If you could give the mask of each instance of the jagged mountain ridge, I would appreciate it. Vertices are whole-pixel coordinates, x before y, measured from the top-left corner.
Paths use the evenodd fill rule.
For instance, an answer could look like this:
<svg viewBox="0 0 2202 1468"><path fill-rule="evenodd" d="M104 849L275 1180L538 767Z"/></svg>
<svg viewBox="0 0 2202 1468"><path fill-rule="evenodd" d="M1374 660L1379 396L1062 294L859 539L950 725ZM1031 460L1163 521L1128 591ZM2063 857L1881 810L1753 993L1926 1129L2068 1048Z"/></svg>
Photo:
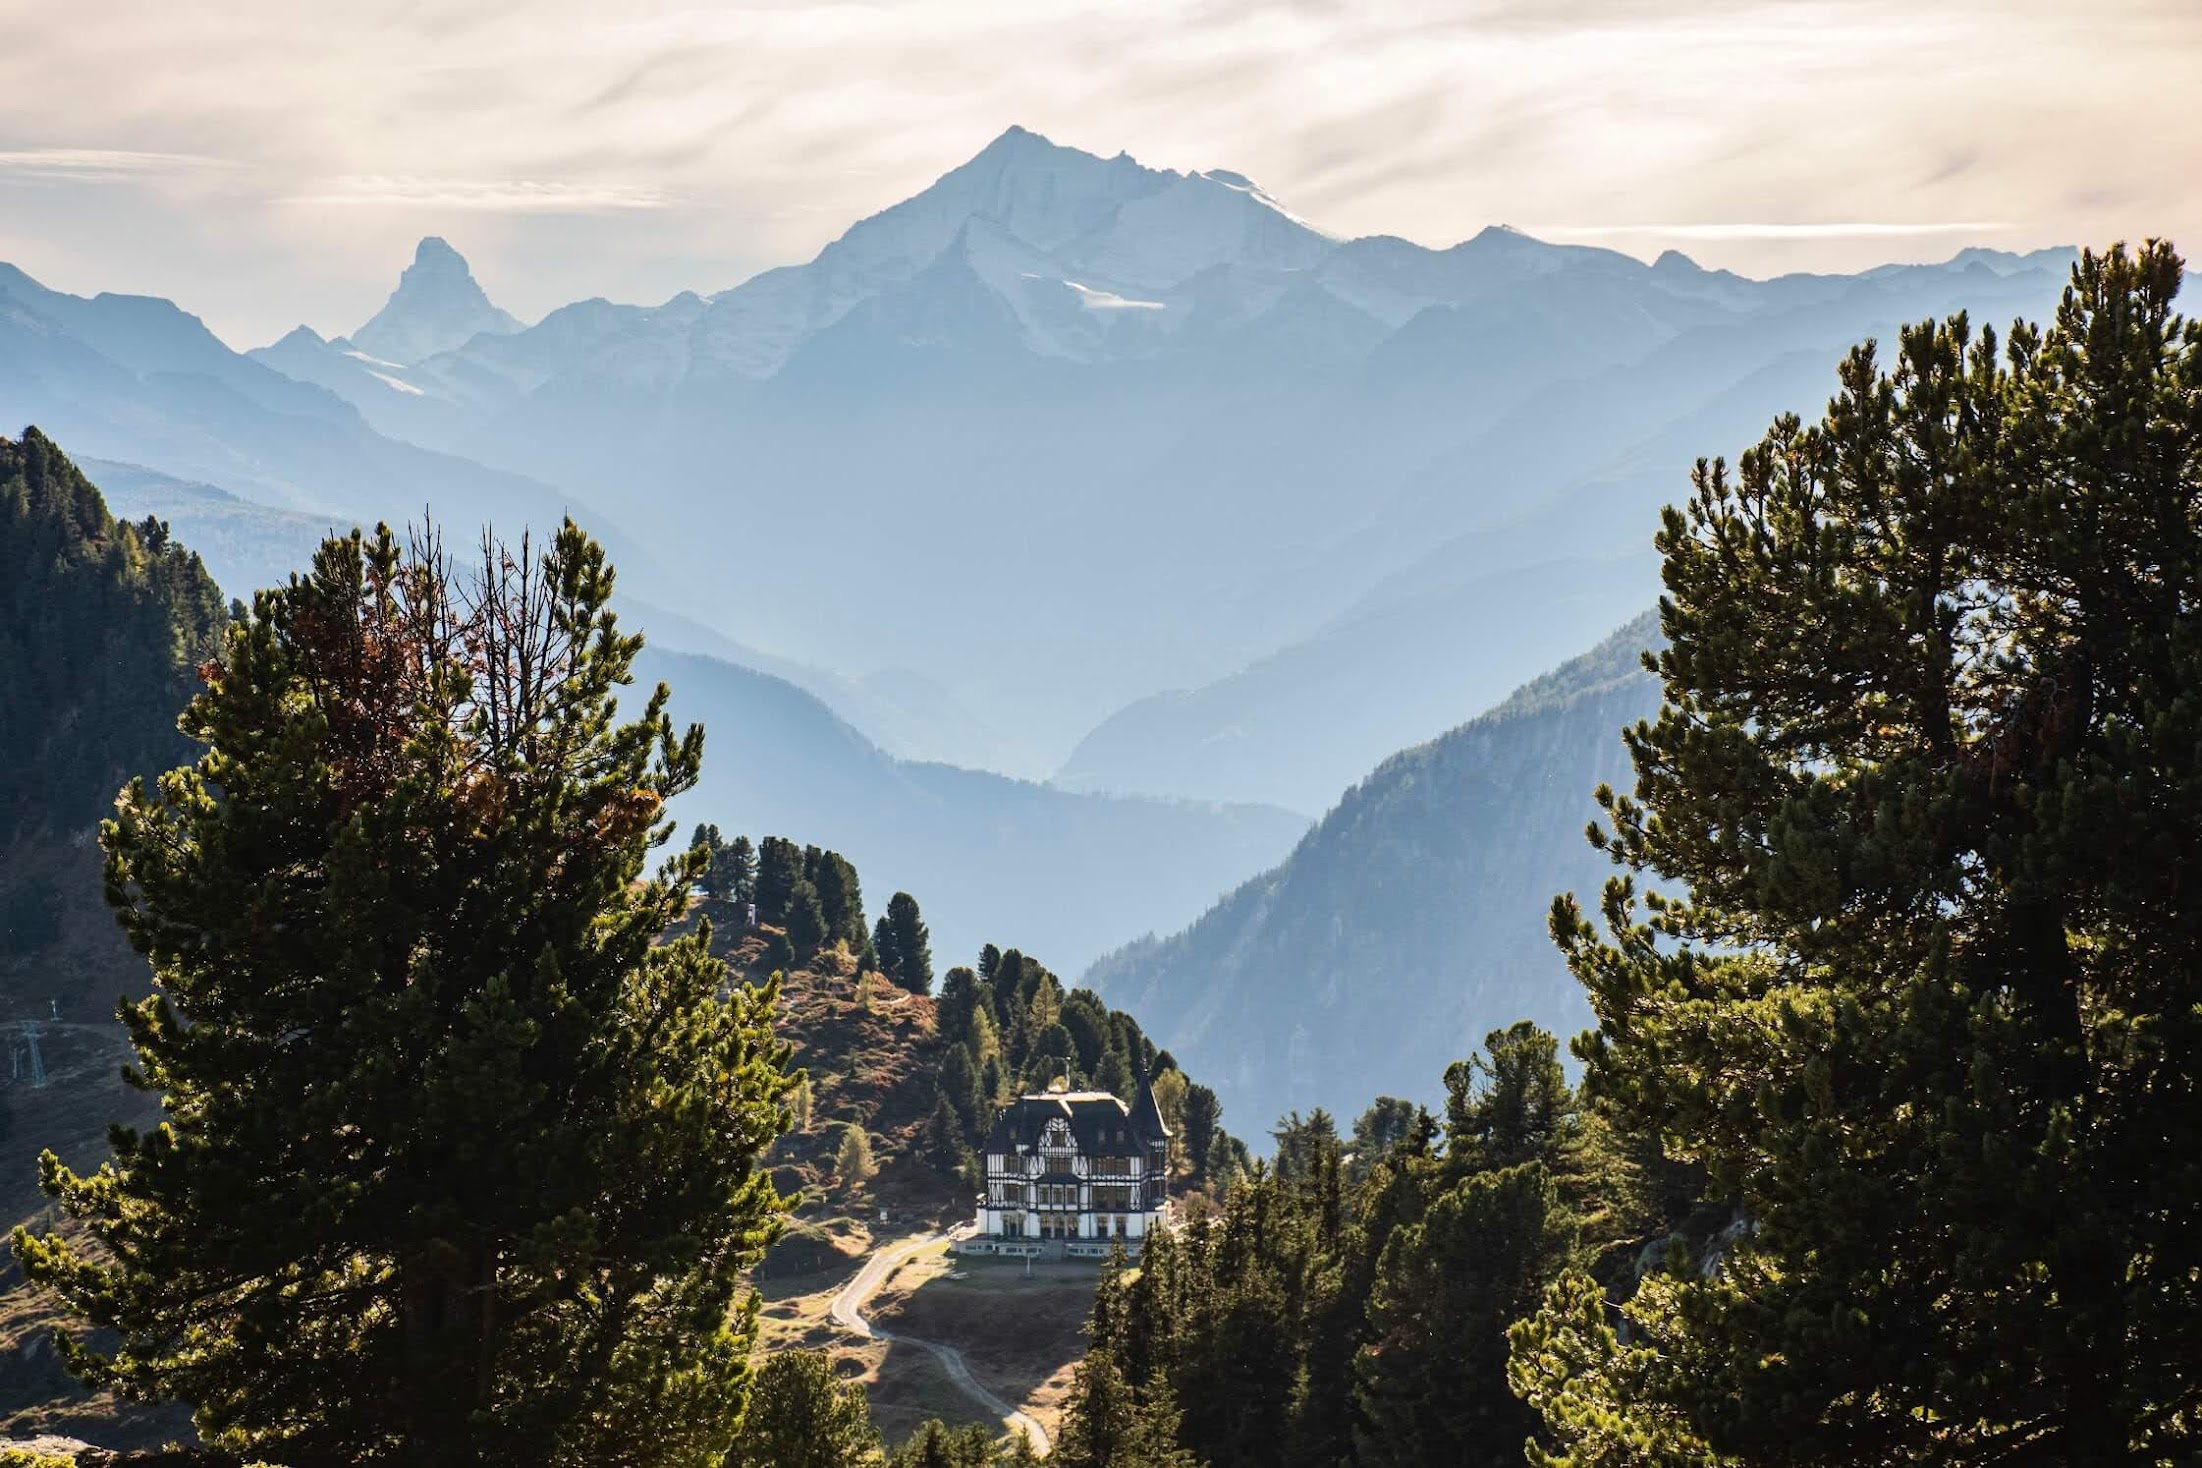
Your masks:
<svg viewBox="0 0 2202 1468"><path fill-rule="evenodd" d="M1658 565L1650 546L1660 507L1687 495L1689 466L1700 456L1736 455L1784 411L1808 410L1833 390L1842 334L1891 340L1904 323L1950 310L1953 297L1988 321L2041 313L2055 301L2062 251L2038 259L1969 252L1952 272L1884 271L1876 301L1812 300L1765 323L1699 328L1662 345L1640 361L1551 384L1428 468L1395 513L1410 523L1475 478L1515 489L1476 512L1477 523L1392 570L1314 633L1210 684L1136 701L1091 730L1054 778L1069 788L1187 793L1316 809L1375 759L1500 698L1508 687L1565 656L1592 628L1609 625L1658 595ZM1605 425L1604 435L1580 432L1585 420Z"/></svg>
<svg viewBox="0 0 2202 1468"><path fill-rule="evenodd" d="M1545 917L1554 894L1572 890L1592 903L1611 865L1583 839L1597 785L1629 779L1620 729L1658 709L1659 685L1637 659L1658 637L1655 617L1644 614L1586 653L1527 683L1493 711L1383 762L1351 790L1280 866L1245 883L1181 933L1137 942L1097 962L1084 976L1112 1004L1136 1010L1189 1066L1207 1076L1244 1124L1319 1105L1349 1119L1381 1092L1435 1104L1446 1065L1473 1052L1488 1031L1526 1016L1565 1037L1589 1025L1589 1010L1546 935Z"/></svg>
<svg viewBox="0 0 2202 1468"><path fill-rule="evenodd" d="M1798 350L1834 360L1851 340L1914 314L2052 300L2066 256L1981 253L1854 276L1749 280L1669 255L1650 265L1607 249L1546 243L1497 225L1444 250L1386 236L1341 241L1306 223L1240 174L1152 169L1124 155L1102 158L1014 127L923 191L852 226L810 261L649 308L580 301L511 336L483 336L396 373L329 381L386 430L586 491L635 484L622 516L683 585L709 585L723 544L754 550L739 638L827 668L910 668L969 709L1014 704L1021 710L1006 768L1101 788L1202 794L1199 751L1218 729L1188 730L1177 757L1063 764L1105 719L1163 688L1199 689L1357 619L1360 602L1438 545L1509 524L1616 464L1637 444ZM1317 810L1356 768L1485 706L1537 661L1521 661L1331 757L1298 783L1270 782L1259 796ZM1588 641L1647 590L1641 579L1622 597L1521 611L1557 629L1539 657ZM1530 422L1552 442L1554 464L1523 467L1489 452L1491 438ZM865 578L826 583L804 549L830 541L868 568ZM1596 564L1642 548L1650 520L1623 518L1624 536L1574 553ZM1607 415L1614 376L1626 376L1665 416ZM723 610L665 595L677 610L707 622Z"/></svg>

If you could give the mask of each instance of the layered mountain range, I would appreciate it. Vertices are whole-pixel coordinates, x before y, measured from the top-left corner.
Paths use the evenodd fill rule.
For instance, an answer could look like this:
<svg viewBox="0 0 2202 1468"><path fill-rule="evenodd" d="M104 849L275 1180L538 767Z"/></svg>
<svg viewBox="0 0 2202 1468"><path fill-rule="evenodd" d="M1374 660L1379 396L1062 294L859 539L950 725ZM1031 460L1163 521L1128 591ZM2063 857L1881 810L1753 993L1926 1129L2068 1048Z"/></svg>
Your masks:
<svg viewBox="0 0 2202 1468"><path fill-rule="evenodd" d="M1183 933L1131 944L1092 967L1085 978L1114 1004L1133 1006L1225 1095L1247 1125L1318 1105L1349 1119L1383 1092L1438 1106L1446 1066L1477 1051L1489 1031L1526 1017L1564 1038L1590 1025L1590 1011L1548 936L1547 915L1554 895L1573 891L1592 911L1612 864L1584 839L1599 783L1627 786L1630 772L1620 729L1658 710L1659 682L1639 665L1642 652L1660 642L1656 619L1647 613L1459 728L1389 758L1352 788L1282 864L1240 886Z"/></svg>
<svg viewBox="0 0 2202 1468"><path fill-rule="evenodd" d="M326 528L435 515L463 542L484 521L511 535L572 512L612 548L629 620L643 626L683 705L713 725L712 766L684 816L844 849L870 878L925 893L942 953L979 934L1021 942L1068 970L1142 932L1169 933L1233 891L1202 925L1095 971L1186 1030L1204 1065L1258 1096L1288 1071L1327 1098L1428 1012L1403 1007L1439 992L1445 1050L1525 1011L1563 1022L1568 993L1535 939L1553 882L1572 879L1581 802L1616 759L1607 721L1643 686L1579 701L1533 771L1505 741L1541 738L1523 706L1387 765L1386 757L1473 718L1641 610L1658 592L1649 535L1696 457L1745 448L1778 412L1815 412L1848 345L1959 308L1996 322L2051 307L2071 253L1969 250L1942 264L1763 280L1536 239L1497 225L1449 248L1326 234L1237 172L1167 170L1081 152L1014 127L925 190L852 226L809 261L650 306L581 300L526 324L499 308L448 242L428 238L372 320L236 353L176 304L138 296L70 297L0 265L0 424L36 423L83 457L119 512L167 518L233 595L288 574ZM1262 1028L1260 1003L1299 1005L1374 962L1402 973L1365 1033L1325 998L1327 1074ZM1454 854L1410 863L1382 888L1327 887L1299 876L1353 830L1390 855L1421 849L1393 833L1441 817L1464 822ZM1532 810L1492 783L1502 769L1574 793ZM1242 887L1336 805L1294 863ZM1376 1083L1397 1090L1436 1073L1416 1055ZM1433 954L1474 952L1485 968L1448 974Z"/></svg>
<svg viewBox="0 0 2202 1468"><path fill-rule="evenodd" d="M1941 265L1765 280L1538 240L1497 225L1451 248L1325 235L1238 173L1174 171L1088 154L1014 127L923 192L854 225L809 262L648 308L579 301L518 332L503 329L470 279L445 315L407 285L376 320L376 340L465 340L417 359L295 333L254 358L339 392L383 432L537 478L607 506L667 573L661 603L795 661L927 688L900 735L922 756L987 763L1079 788L1260 800L1316 814L1373 762L1478 710L1644 605L1657 590L1646 549L1657 506L1676 496L1692 457L1744 447L1778 411L1815 407L1845 346L1960 307L1995 320L2048 307L2071 256L1968 251ZM406 279L451 260L427 245ZM828 544L845 556L828 575L813 550Z"/></svg>

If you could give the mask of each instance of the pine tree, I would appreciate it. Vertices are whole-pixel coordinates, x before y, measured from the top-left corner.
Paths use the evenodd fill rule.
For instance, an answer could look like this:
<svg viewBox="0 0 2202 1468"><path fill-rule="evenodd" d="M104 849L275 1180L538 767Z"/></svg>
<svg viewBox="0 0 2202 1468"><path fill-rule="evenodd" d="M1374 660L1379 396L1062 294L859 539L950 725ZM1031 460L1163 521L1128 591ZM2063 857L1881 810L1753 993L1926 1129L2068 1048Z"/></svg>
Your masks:
<svg viewBox="0 0 2202 1468"><path fill-rule="evenodd" d="M787 939L799 962L818 952L830 939L831 933L820 903L818 892L808 879L799 877L788 891L782 914Z"/></svg>
<svg viewBox="0 0 2202 1468"><path fill-rule="evenodd" d="M887 916L883 914L874 925L871 934L871 950L876 960L875 969L893 979L903 964L897 949L895 932Z"/></svg>
<svg viewBox="0 0 2202 1468"><path fill-rule="evenodd" d="M838 1380L829 1357L818 1351L782 1350L765 1356L729 1462L735 1468L874 1468L887 1462L861 1383ZM633 1429L647 1433L650 1424L636 1423Z"/></svg>
<svg viewBox="0 0 2202 1468"><path fill-rule="evenodd" d="M757 864L752 844L746 835L738 835L724 849L724 878L729 898L738 903L749 903L755 901Z"/></svg>
<svg viewBox="0 0 2202 1468"><path fill-rule="evenodd" d="M948 970L942 979L940 992L936 1001L937 1030L942 1039L950 1044L969 1043L975 1038L975 1024L978 1010L988 1002L980 990L980 981L971 969L959 966Z"/></svg>
<svg viewBox="0 0 2202 1468"><path fill-rule="evenodd" d="M1183 1146L1195 1183L1204 1185L1210 1181L1213 1157L1222 1111L1220 1102L1212 1089L1196 1083L1187 1089L1183 1118Z"/></svg>
<svg viewBox="0 0 2202 1468"><path fill-rule="evenodd" d="M803 861L801 849L785 838L767 836L759 843L755 898L760 923L784 927L788 917L789 905L798 883L803 880Z"/></svg>
<svg viewBox="0 0 2202 1468"><path fill-rule="evenodd" d="M729 895L717 858L722 844L719 829L715 824L698 823L692 835L690 845L698 854L701 873L695 885L697 891L707 898L718 899Z"/></svg>
<svg viewBox="0 0 2202 1468"><path fill-rule="evenodd" d="M1905 330L1889 372L1869 345L1852 353L1821 423L1785 418L1736 467L1700 463L1689 503L1664 517L1664 711L1627 737L1637 772L1633 795L1600 794L1610 819L1597 838L1654 886L1608 885L1604 942L1569 901L1556 905L1553 927L1601 1022L1583 1054L1588 1084L1635 1130L1673 1138L1745 1220L1737 1234L1629 1302L1631 1349L1657 1349L1657 1363L1615 1356L1560 1292L1521 1343L1569 1342L1597 1390L1575 1394L1561 1355L1524 1363L1567 1464L1597 1462L1595 1434L1686 1426L1716 1454L1787 1464L2159 1464L2202 1454L2202 1356L2191 1347L2202 1298L2201 1172L2202 912L2185 888L2202 863L2202 501L2202 330L2172 314L2182 264L2167 246L2083 256L2051 328L2013 327L2007 350L1960 318Z"/></svg>
<svg viewBox="0 0 2202 1468"><path fill-rule="evenodd" d="M70 1369L121 1396L188 1400L209 1446L284 1463L703 1464L723 1455L743 1401L753 1318L740 1277L775 1231L779 1203L754 1163L784 1122L785 1050L772 1039L773 989L730 988L702 933L659 944L699 872L694 851L641 881L665 802L694 783L702 731L675 736L660 686L639 718L620 723L612 706L641 642L616 630L603 552L569 522L540 559L486 545L479 574L459 579L430 543L406 552L386 530L325 542L306 576L257 597L181 724L205 748L196 765L130 787L103 833L110 900L161 987L121 1012L139 1054L133 1080L163 1098L160 1130L116 1133L114 1161L86 1177L45 1156L43 1183L99 1247L56 1233L14 1235L24 1270L106 1338L64 1340Z"/></svg>
<svg viewBox="0 0 2202 1468"><path fill-rule="evenodd" d="M933 972L928 933L915 900L906 892L896 892L890 900L883 920L891 937L891 943L880 943L875 934L875 945L879 947L884 959L891 953L893 966L886 971L898 986L912 993L931 994Z"/></svg>
<svg viewBox="0 0 2202 1468"><path fill-rule="evenodd" d="M1194 1456L1177 1445L1178 1413L1165 1385L1150 1386L1144 1400L1131 1389L1106 1345L1092 1348L1077 1370L1065 1405L1060 1438L1048 1461L1060 1468L1198 1468Z"/></svg>
<svg viewBox="0 0 2202 1468"><path fill-rule="evenodd" d="M946 1047L941 1067L939 1084L942 1097L948 1102L957 1121L959 1134L975 1138L981 1127L988 1119L987 1099L981 1095L979 1069L972 1061L970 1048L963 1043L952 1043Z"/></svg>
<svg viewBox="0 0 2202 1468"><path fill-rule="evenodd" d="M952 1428L935 1419L926 1421L892 1456L892 1468L989 1468L1008 1459L996 1455L993 1434L982 1424L969 1424L961 1428Z"/></svg>

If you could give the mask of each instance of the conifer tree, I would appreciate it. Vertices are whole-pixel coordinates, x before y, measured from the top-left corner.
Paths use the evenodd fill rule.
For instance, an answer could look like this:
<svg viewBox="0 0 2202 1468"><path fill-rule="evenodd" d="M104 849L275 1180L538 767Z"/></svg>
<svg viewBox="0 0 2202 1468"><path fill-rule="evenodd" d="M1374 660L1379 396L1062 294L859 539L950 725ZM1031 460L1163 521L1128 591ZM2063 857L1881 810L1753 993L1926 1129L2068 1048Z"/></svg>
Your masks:
<svg viewBox="0 0 2202 1468"><path fill-rule="evenodd" d="M896 892L890 900L884 920L891 937L890 944L878 944L883 955L892 954L893 967L887 970L899 987L916 994L931 994L933 972L928 932L915 899L905 892Z"/></svg>
<svg viewBox="0 0 2202 1468"><path fill-rule="evenodd" d="M734 902L747 904L756 900L756 856L749 838L745 835L739 835L723 848L722 881L726 889L726 895Z"/></svg>
<svg viewBox="0 0 2202 1468"><path fill-rule="evenodd" d="M958 1429L934 1419L925 1422L892 1456L892 1468L991 1468L995 1463L1007 1460L996 1455L993 1436L983 1424L970 1424Z"/></svg>
<svg viewBox="0 0 2202 1468"><path fill-rule="evenodd" d="M861 1384L836 1378L831 1359L821 1351L783 1350L767 1355L758 1373L730 1462L731 1468L880 1468L887 1460ZM636 1431L649 1432L650 1424L636 1423Z"/></svg>
<svg viewBox="0 0 2202 1468"><path fill-rule="evenodd" d="M787 940L798 960L807 959L828 943L832 935L821 905L818 892L808 879L798 877L789 890L782 913Z"/></svg>
<svg viewBox="0 0 2202 1468"><path fill-rule="evenodd" d="M1157 1384L1143 1398L1133 1392L1106 1345L1092 1349L1078 1368L1064 1410L1062 1432L1049 1461L1063 1468L1197 1468L1197 1459L1177 1444L1178 1413L1165 1385Z"/></svg>
<svg viewBox="0 0 2202 1468"><path fill-rule="evenodd" d="M404 549L387 530L326 541L306 575L256 598L181 724L205 750L195 765L131 787L103 831L110 901L160 989L121 1011L139 1055L132 1079L162 1098L162 1128L116 1134L114 1161L86 1177L45 1156L42 1181L98 1247L56 1233L14 1236L24 1270L106 1338L65 1337L65 1360L88 1383L131 1397L184 1399L210 1447L285 1463L708 1464L724 1455L743 1402L753 1318L740 1277L774 1233L779 1202L753 1164L784 1122L785 1049L772 1038L773 989L731 988L701 934L659 944L699 872L693 850L641 881L666 801L694 782L703 735L675 736L661 685L638 718L620 722L613 705L641 642L616 630L603 552L569 522L539 559L486 544L479 574L459 578L431 542Z"/></svg>
<svg viewBox="0 0 2202 1468"><path fill-rule="evenodd" d="M717 856L722 844L719 829L715 824L699 823L694 829L691 839L691 848L698 852L701 873L695 884L697 891L707 898L719 899L728 895L722 872L717 863Z"/></svg>
<svg viewBox="0 0 2202 1468"><path fill-rule="evenodd" d="M784 927L797 883L803 880L803 858L801 848L785 838L767 836L759 843L755 898L760 922Z"/></svg>
<svg viewBox="0 0 2202 1468"><path fill-rule="evenodd" d="M971 969L959 966L949 969L942 979L940 993L936 1002L937 1029L941 1037L949 1043L970 1043L975 1037L975 1023L978 1009L987 1003L980 991L980 981Z"/></svg>
<svg viewBox="0 0 2202 1468"><path fill-rule="evenodd" d="M1183 1115L1184 1127L1182 1141L1194 1181L1205 1185L1210 1179L1215 1140L1218 1134L1222 1108L1214 1090L1196 1083L1187 1089Z"/></svg>
<svg viewBox="0 0 2202 1468"><path fill-rule="evenodd" d="M1870 344L1851 354L1823 421L1782 420L1735 468L1700 463L1689 502L1664 517L1664 711L1627 736L1637 778L1595 837L1653 885L1608 884L1604 941L1569 901L1556 905L1553 928L1599 1016L1586 1081L1633 1129L1670 1138L1743 1213L1737 1234L1636 1294L1626 1350L1589 1327L1574 1283L1518 1334L1520 1381L1542 1401L1561 1465L1597 1463L1617 1434L1692 1436L1712 1454L1779 1464L2156 1464L2202 1454L2202 1357L2192 1347L2202 1299L2202 1105L2202 910L2187 891L2202 857L2202 484L2202 330L2173 314L2183 267L2167 245L2083 255L2051 327L2014 326L2006 347L1960 318L1905 330L1887 371Z"/></svg>
<svg viewBox="0 0 2202 1468"><path fill-rule="evenodd" d="M872 927L870 947L876 961L876 969L893 980L902 964L896 945L896 935L887 915L883 914Z"/></svg>

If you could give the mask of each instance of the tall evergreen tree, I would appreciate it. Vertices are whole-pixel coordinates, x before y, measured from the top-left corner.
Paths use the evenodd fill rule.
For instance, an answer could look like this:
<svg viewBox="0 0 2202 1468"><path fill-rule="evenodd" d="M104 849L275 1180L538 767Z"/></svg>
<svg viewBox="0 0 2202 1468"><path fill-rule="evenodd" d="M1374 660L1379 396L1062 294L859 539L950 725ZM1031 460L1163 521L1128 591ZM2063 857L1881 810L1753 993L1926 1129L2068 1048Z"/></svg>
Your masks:
<svg viewBox="0 0 2202 1468"><path fill-rule="evenodd" d="M803 860L801 847L784 838L767 836L759 842L755 900L760 922L784 927L797 884L803 880Z"/></svg>
<svg viewBox="0 0 2202 1468"><path fill-rule="evenodd" d="M1672 1138L1746 1220L1720 1249L1637 1293L1626 1350L1585 1323L1577 1284L1521 1333L1522 1382L1543 1400L1563 1464L1595 1463L1619 1429L1675 1438L1678 1421L1712 1453L1779 1464L2160 1464L2202 1454L2202 1233L2202 911L2186 890L2202 858L2202 487L2202 330L2173 314L2182 262L2154 245L2083 257L2049 330L2016 325L2005 348L1960 318L1905 330L1888 372L1870 345L1851 354L1823 421L1782 420L1736 467L1700 464L1689 503L1664 519L1664 711L1630 734L1634 795L1605 794L1608 848L1660 890L1608 885L1604 942L1570 902L1557 905L1553 926L1601 1021L1583 1053L1588 1083L1635 1127Z"/></svg>
<svg viewBox="0 0 2202 1468"><path fill-rule="evenodd" d="M888 944L875 943L880 949L884 963L891 952L893 967L886 970L899 987L917 994L931 994L933 971L928 932L915 899L905 892L896 892L890 900L884 918L891 940Z"/></svg>
<svg viewBox="0 0 2202 1468"><path fill-rule="evenodd" d="M767 1354L757 1377L728 1468L882 1468L887 1460L861 1384L836 1378L830 1357L819 1351L783 1350ZM651 1424L635 1423L634 1430L647 1433Z"/></svg>
<svg viewBox="0 0 2202 1468"><path fill-rule="evenodd" d="M892 1455L892 1468L991 1468L995 1463L1008 1461L996 1454L993 1434L982 1424L969 1424L959 1429L950 1427L936 1419L927 1421Z"/></svg>
<svg viewBox="0 0 2202 1468"><path fill-rule="evenodd" d="M85 1381L129 1396L188 1400L210 1446L285 1463L708 1464L724 1455L743 1402L753 1318L740 1278L774 1230L779 1202L754 1163L784 1122L786 1050L772 1038L773 990L731 988L701 934L660 944L699 871L694 851L640 881L665 802L694 782L703 735L675 735L660 686L639 718L619 722L612 704L640 646L608 611L613 577L598 547L568 522L539 560L486 545L480 574L459 579L431 544L406 552L387 531L325 542L306 576L258 597L182 722L204 751L195 765L130 788L104 832L110 897L131 940L151 961L160 991L121 1012L139 1054L133 1079L162 1098L162 1128L116 1134L114 1161L86 1177L45 1156L43 1182L98 1247L58 1233L14 1236L24 1270L106 1338L65 1340L66 1361Z"/></svg>
<svg viewBox="0 0 2202 1468"><path fill-rule="evenodd" d="M757 859L750 839L745 835L738 835L723 848L720 862L722 874L720 879L725 887L727 896L733 901L746 904L756 901Z"/></svg>
<svg viewBox="0 0 2202 1468"><path fill-rule="evenodd" d="M724 898L729 894L721 871L715 861L722 844L719 828L713 823L699 823L694 829L691 839L691 848L699 853L700 874L695 884L696 890L707 898Z"/></svg>
<svg viewBox="0 0 2202 1468"><path fill-rule="evenodd" d="M1212 1089L1196 1083L1188 1088L1185 1099L1183 1145L1194 1180L1204 1184L1209 1180L1222 1111L1220 1101Z"/></svg>
<svg viewBox="0 0 2202 1468"><path fill-rule="evenodd" d="M1091 1350L1078 1368L1065 1406L1061 1436L1049 1461L1063 1468L1197 1468L1197 1458L1177 1445L1178 1413L1166 1386L1158 1385L1143 1396L1134 1393L1105 1345Z"/></svg>

